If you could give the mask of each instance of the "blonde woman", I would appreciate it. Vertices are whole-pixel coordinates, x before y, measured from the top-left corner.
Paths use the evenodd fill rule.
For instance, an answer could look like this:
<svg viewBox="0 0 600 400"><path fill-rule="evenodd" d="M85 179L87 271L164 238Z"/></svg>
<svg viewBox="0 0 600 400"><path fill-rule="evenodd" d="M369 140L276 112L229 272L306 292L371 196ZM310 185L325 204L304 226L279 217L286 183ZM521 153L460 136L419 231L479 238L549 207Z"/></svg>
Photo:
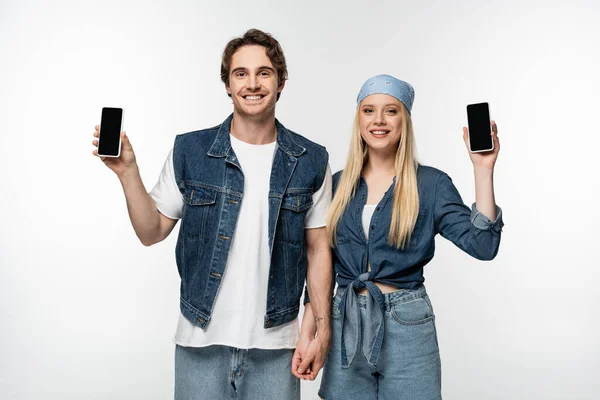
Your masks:
<svg viewBox="0 0 600 400"><path fill-rule="evenodd" d="M498 252L503 224L500 209L495 203L493 185L493 172L499 149L496 124L492 121L493 152L469 154L474 168L476 200L471 209L465 205L448 175L437 169L417 164L415 157L415 145L411 119L414 91L410 84L387 75L380 75L368 79L360 90L354 128L348 159L344 170L334 175L334 196L327 220L328 231L333 248L336 279L339 286L332 305L332 342L325 367L319 394L327 400L376 399L412 400L441 399L441 379L440 360L432 306L424 287L423 268L434 256L434 238L438 233L475 258L483 260L492 260ZM467 144L468 130L463 127L463 138Z"/></svg>

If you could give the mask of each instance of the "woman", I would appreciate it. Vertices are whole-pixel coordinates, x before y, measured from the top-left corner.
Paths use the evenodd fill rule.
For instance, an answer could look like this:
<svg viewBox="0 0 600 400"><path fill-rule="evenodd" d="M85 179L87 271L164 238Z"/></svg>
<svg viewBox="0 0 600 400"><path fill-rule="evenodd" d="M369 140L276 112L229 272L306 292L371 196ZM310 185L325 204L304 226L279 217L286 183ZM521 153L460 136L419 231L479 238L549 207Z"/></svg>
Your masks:
<svg viewBox="0 0 600 400"><path fill-rule="evenodd" d="M327 400L344 399L385 399L428 400L441 398L441 371L433 310L423 284L423 268L434 256L434 237L438 233L475 258L489 260L495 257L499 247L502 225L501 210L495 204L493 186L493 169L499 150L496 123L491 121L494 150L486 153L469 153L474 169L477 201L470 210L463 202L451 180L443 171L417 164L411 118L414 90L410 84L387 75L378 75L366 81L357 98L358 104L348 160L344 170L334 175L334 196L327 223L334 254L334 265L338 287L332 306L332 342L325 366L319 395ZM467 145L468 129L463 127L463 138Z"/></svg>

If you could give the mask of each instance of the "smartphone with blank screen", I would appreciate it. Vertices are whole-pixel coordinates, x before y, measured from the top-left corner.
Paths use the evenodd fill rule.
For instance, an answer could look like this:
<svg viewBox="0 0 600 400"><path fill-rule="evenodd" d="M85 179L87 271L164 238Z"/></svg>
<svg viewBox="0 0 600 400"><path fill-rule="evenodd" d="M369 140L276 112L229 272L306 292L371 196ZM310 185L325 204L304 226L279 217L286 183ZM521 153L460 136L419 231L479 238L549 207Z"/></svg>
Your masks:
<svg viewBox="0 0 600 400"><path fill-rule="evenodd" d="M470 150L473 153L491 151L494 149L494 145L491 134L491 128L489 108L488 103L483 103L471 104L467 105L468 131Z"/></svg>
<svg viewBox="0 0 600 400"><path fill-rule="evenodd" d="M104 157L120 157L121 141L121 133L123 118L123 108L118 108L104 107L102 110L99 135L98 151L98 155Z"/></svg>

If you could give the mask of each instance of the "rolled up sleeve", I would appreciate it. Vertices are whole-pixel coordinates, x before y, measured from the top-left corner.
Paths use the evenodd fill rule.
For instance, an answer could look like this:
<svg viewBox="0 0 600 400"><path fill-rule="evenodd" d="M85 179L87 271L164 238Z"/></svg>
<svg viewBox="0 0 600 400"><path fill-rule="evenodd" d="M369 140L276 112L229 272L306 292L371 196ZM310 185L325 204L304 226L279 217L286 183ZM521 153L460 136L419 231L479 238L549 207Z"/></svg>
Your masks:
<svg viewBox="0 0 600 400"><path fill-rule="evenodd" d="M471 221L473 225L477 228L481 230L486 230L493 229L498 232L501 232L504 225L502 218L502 209L498 206L496 206L496 218L493 222L485 215L479 211L476 207L476 203L473 203L471 210Z"/></svg>
<svg viewBox="0 0 600 400"><path fill-rule="evenodd" d="M437 232L470 255L481 260L490 260L496 257L499 248L503 223L501 207L496 206L496 219L492 221L478 210L474 203L471 209L465 205L458 191L447 174L441 173L437 180L434 204L434 215Z"/></svg>

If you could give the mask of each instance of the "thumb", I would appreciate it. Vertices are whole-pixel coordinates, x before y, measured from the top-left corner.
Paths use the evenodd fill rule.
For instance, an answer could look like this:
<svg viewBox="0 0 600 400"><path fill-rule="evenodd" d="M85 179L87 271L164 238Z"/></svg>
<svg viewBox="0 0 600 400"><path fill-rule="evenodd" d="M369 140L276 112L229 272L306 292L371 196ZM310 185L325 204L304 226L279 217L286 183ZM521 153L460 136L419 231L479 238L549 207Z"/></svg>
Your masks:
<svg viewBox="0 0 600 400"><path fill-rule="evenodd" d="M310 364L312 360L312 358L303 358L298 368L298 372L301 374L305 372L309 372Z"/></svg>
<svg viewBox="0 0 600 400"><path fill-rule="evenodd" d="M468 128L464 127L463 128L463 139L465 144L467 148L467 150L470 150L469 142L468 137Z"/></svg>

